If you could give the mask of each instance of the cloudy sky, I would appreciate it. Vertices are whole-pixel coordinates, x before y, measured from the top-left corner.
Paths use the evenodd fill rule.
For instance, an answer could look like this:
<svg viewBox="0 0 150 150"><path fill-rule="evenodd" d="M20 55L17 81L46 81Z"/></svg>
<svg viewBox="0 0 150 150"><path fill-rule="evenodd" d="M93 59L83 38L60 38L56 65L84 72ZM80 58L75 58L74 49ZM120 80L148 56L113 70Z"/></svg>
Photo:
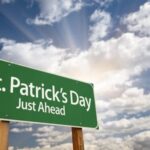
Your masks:
<svg viewBox="0 0 150 150"><path fill-rule="evenodd" d="M94 83L94 88L96 100L98 118L100 130L90 129L84 129L85 150L150 150L150 56L150 0L0 0L0 58L24 65L56 74ZM65 127L42 125L11 122L10 127L9 150L49 150L69 150L72 148L71 141L71 132L70 128Z"/></svg>

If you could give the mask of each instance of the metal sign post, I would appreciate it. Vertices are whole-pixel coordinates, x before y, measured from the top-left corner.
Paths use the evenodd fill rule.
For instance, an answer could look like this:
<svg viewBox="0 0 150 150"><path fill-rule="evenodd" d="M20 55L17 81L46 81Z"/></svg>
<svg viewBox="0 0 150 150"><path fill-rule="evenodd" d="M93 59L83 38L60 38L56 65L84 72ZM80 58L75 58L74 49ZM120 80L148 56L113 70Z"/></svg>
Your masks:
<svg viewBox="0 0 150 150"><path fill-rule="evenodd" d="M83 135L82 128L74 128L73 126L72 131L72 138L73 146L73 150L84 150L84 144Z"/></svg>
<svg viewBox="0 0 150 150"><path fill-rule="evenodd" d="M0 121L0 150L8 150L8 141L9 127L9 122L7 121Z"/></svg>

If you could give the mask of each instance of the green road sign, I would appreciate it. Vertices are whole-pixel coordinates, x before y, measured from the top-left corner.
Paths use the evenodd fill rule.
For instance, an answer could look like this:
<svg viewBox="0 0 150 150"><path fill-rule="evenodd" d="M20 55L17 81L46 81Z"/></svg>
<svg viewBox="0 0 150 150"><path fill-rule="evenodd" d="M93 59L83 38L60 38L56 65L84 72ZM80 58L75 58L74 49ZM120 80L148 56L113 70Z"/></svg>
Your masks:
<svg viewBox="0 0 150 150"><path fill-rule="evenodd" d="M33 122L54 124L71 126L80 127L84 127L97 128L97 122L95 106L93 90L92 84L90 84L66 78L36 70L22 66L0 60L0 119L5 120L9 120L24 121Z"/></svg>

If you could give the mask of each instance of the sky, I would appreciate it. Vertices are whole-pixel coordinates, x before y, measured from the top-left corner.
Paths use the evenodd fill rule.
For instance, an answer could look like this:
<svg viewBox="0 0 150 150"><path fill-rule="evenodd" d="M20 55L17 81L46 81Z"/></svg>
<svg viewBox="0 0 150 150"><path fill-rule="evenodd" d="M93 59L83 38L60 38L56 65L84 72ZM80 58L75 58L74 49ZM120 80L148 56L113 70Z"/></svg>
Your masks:
<svg viewBox="0 0 150 150"><path fill-rule="evenodd" d="M87 82L93 83L97 110L97 116L100 128L100 130L84 128L84 132L85 150L150 150L150 69L150 0L64 0L0 0L0 59L3 59L37 69ZM43 125L27 123L10 122L9 150L63 150L68 150L72 149L71 134L71 129L67 127L48 125Z"/></svg>

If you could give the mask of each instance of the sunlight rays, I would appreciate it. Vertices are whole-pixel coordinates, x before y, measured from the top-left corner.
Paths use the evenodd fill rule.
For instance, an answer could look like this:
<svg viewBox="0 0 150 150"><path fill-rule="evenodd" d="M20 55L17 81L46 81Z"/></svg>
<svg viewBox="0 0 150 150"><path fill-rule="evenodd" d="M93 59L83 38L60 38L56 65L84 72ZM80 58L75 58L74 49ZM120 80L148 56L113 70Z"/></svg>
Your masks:
<svg viewBox="0 0 150 150"><path fill-rule="evenodd" d="M10 21L12 25L14 25L17 30L18 30L31 41L34 41L36 39L35 35L28 30L25 26L25 25L22 24L16 17L17 16L15 16L11 13L5 9L6 10L2 9L4 10L1 10L1 12L3 15L4 16Z"/></svg>

